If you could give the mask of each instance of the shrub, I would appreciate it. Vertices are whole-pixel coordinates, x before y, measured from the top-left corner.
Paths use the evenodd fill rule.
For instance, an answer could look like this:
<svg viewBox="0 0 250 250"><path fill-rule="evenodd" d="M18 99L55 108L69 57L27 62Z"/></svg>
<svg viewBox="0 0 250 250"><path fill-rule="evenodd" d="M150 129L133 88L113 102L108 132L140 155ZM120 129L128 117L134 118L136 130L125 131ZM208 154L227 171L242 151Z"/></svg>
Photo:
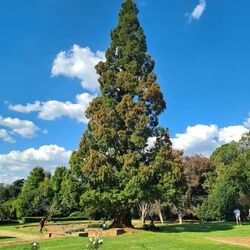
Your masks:
<svg viewBox="0 0 250 250"><path fill-rule="evenodd" d="M103 240L100 238L99 237L99 236L94 237L96 238L89 238L89 243L87 245L87 250L93 250L97 249L103 244Z"/></svg>
<svg viewBox="0 0 250 250"><path fill-rule="evenodd" d="M13 220L3 219L5 220L0 220L0 225L14 224L18 224L20 222L17 220Z"/></svg>
<svg viewBox="0 0 250 250"><path fill-rule="evenodd" d="M82 217L86 218L89 216L85 216L87 215L83 212L79 211L76 211L72 213L67 217L77 217L84 218Z"/></svg>
<svg viewBox="0 0 250 250"><path fill-rule="evenodd" d="M88 218L84 217L62 217L60 218L53 218L50 220L55 221L77 221L84 220L88 220Z"/></svg>

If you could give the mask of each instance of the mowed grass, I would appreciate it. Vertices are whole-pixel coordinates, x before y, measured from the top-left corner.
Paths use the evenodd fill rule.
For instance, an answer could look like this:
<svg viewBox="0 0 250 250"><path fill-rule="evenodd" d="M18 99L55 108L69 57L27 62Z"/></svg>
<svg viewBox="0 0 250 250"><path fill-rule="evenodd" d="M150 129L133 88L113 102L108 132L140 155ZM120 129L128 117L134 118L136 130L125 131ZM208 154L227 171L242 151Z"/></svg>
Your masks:
<svg viewBox="0 0 250 250"><path fill-rule="evenodd" d="M238 227L233 223L227 222L213 222L215 223L197 224L173 225L169 225L161 227L161 232L149 232L138 230L131 234L125 234L115 237L110 237L104 238L104 243L100 250L137 250L141 249L152 250L169 250L174 249L197 250L208 250L213 249L220 250L247 249L247 247L240 246L223 243L221 243L207 239L209 237L231 237L250 236L250 225L246 224ZM86 245L88 241L88 238L72 237L66 237L41 241L40 244L42 250L82 250L86 249ZM4 246L0 248L8 250L14 249L23 250L28 244L20 244L18 245ZM2 227L0 227L0 235L1 231Z"/></svg>

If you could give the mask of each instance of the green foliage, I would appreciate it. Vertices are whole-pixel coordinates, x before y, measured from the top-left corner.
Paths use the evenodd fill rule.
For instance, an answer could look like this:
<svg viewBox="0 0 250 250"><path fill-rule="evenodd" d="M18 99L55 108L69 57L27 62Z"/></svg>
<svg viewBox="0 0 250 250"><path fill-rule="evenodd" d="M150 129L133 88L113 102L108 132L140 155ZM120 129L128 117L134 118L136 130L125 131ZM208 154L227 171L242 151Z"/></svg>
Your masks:
<svg viewBox="0 0 250 250"><path fill-rule="evenodd" d="M97 72L100 76L99 81L102 95L97 97L91 102L86 114L89 121L87 130L83 133L78 150L72 153L70 161L71 169L84 183L84 192L81 198L81 205L84 210L98 210L104 215L112 215L116 218L123 217L116 221L118 226L129 225L129 219L126 223L121 221L129 217L130 208L141 201L152 201L160 195L157 191L161 183L166 182L165 189L169 192L168 188L173 188L176 175L169 173L174 169L172 161L171 147L167 130L158 128L158 115L165 109L166 105L159 87L156 81L157 76L153 73L154 63L147 51L146 39L137 17L138 10L133 0L125 0L120 11L118 25L111 33L111 44L105 53L106 61L98 63L96 67ZM148 137L156 137L156 143L154 148L148 149Z"/></svg>
<svg viewBox="0 0 250 250"><path fill-rule="evenodd" d="M16 219L16 200L18 196L22 189L24 183L24 179L19 179L21 180L17 180L11 184L6 185L2 184L0 184L0 217L3 219Z"/></svg>
<svg viewBox="0 0 250 250"><path fill-rule="evenodd" d="M233 211L236 206L242 209L243 215L247 215L250 201L250 193L249 189L250 183L250 149L249 144L250 133L246 133L242 138L239 143L234 142L223 145L215 150L215 151L211 156L211 160L215 167L215 172L209 176L208 180L205 184L209 189L209 195L207 199L201 207L200 212L200 217L213 219L218 218L218 219L225 218L230 219L233 215Z"/></svg>
<svg viewBox="0 0 250 250"><path fill-rule="evenodd" d="M209 220L213 220L232 219L233 217L233 210L237 207L238 207L237 201L239 197L239 194L236 189L233 185L227 182L218 182L214 187L211 194L210 194L208 198L201 206L199 213L199 217L202 219Z"/></svg>
<svg viewBox="0 0 250 250"><path fill-rule="evenodd" d="M81 216L76 216L74 217L54 217L50 219L53 221L57 221L55 222L62 221L75 221L88 220L88 218Z"/></svg>
<svg viewBox="0 0 250 250"><path fill-rule="evenodd" d="M0 221L0 225L6 225L15 224L19 224L19 221L17 220L1 219Z"/></svg>
<svg viewBox="0 0 250 250"><path fill-rule="evenodd" d="M25 184L24 185L22 192L18 198L17 201L17 216L20 218L24 216L44 215L47 206L49 202L51 191L49 187L49 178L45 176L47 175L42 167L35 167L30 173Z"/></svg>

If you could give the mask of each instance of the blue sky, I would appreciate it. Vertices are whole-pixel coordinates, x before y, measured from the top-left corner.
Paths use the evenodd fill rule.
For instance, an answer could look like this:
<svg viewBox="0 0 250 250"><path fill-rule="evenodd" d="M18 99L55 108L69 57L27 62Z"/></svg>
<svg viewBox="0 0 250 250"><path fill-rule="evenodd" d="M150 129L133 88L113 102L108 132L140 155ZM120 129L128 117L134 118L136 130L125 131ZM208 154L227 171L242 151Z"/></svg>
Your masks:
<svg viewBox="0 0 250 250"><path fill-rule="evenodd" d="M0 28L1 32L0 49L1 86L0 105L0 182L10 182L19 177L25 177L34 166L41 165L51 170L57 165L66 165L71 151L77 148L82 133L85 129L87 121L82 114L89 101L98 94L98 85L93 67L96 62L104 59L103 52L108 48L110 41L109 31L116 26L118 14L122 0L24 0L0 1ZM250 2L246 0L232 1L200 0L136 0L137 5L140 10L139 18L146 34L149 51L156 63L155 71L158 75L158 80L167 104L167 109L160 117L160 125L169 128L174 147L183 149L186 154L201 153L207 156L217 147L232 140L236 140L250 128L250 104L249 100L250 86L250 49L249 16Z"/></svg>

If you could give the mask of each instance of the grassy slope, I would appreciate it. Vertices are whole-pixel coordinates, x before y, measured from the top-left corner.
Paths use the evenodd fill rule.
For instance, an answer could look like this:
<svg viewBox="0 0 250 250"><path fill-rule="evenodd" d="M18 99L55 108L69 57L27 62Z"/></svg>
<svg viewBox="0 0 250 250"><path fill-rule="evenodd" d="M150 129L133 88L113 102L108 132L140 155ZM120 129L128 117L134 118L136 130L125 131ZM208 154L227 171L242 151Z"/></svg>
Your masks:
<svg viewBox="0 0 250 250"><path fill-rule="evenodd" d="M104 238L104 245L99 249L106 250L134 250L145 249L150 250L180 249L191 250L208 250L212 249L225 250L229 249L230 250L247 249L247 248L229 244L219 243L206 239L206 237L227 236L250 236L250 225L246 225L235 227L233 223L228 223L212 223L197 225L199 224L175 225L171 225L163 227L161 232L158 233L139 231L133 234L125 234L117 237L109 238ZM65 237L63 238L46 240L40 243L41 249L56 250L66 250L70 249L75 250L84 250L88 240L85 238ZM2 249L17 249L21 250L27 245L15 245L17 246L0 247ZM0 233L2 228L0 227Z"/></svg>

